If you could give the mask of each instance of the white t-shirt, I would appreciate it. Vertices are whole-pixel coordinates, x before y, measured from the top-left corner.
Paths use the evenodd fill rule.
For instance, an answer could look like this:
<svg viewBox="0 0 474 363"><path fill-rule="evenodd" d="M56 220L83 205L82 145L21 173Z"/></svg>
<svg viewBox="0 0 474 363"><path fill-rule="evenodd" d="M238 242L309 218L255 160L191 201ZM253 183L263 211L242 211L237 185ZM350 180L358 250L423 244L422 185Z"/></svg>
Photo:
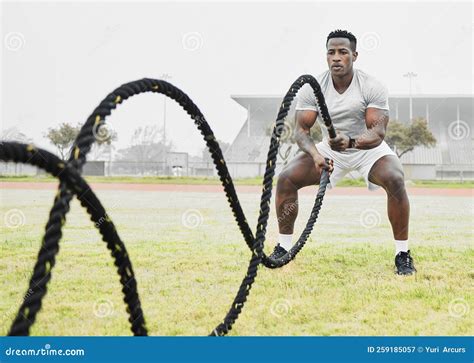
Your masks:
<svg viewBox="0 0 474 363"><path fill-rule="evenodd" d="M337 132L341 132L351 137L355 137L365 132L367 129L365 121L365 113L367 108L372 107L389 111L388 100L388 92L385 86L380 83L377 79L358 69L354 69L354 74L351 83L344 93L340 94L335 90L332 79L331 74L329 70L316 77L317 80L321 87L330 116L334 126ZM311 110L318 111L318 115L317 120L320 125L325 140L327 143L328 134L318 109L317 101L312 88L309 84L305 84L299 91L297 98L296 110Z"/></svg>

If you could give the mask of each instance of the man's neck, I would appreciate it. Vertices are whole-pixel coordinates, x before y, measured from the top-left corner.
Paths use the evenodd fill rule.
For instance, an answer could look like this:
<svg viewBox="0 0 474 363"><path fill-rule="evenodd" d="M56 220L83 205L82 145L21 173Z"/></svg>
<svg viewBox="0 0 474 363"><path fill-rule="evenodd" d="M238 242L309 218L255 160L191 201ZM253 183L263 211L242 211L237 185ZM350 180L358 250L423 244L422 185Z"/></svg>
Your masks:
<svg viewBox="0 0 474 363"><path fill-rule="evenodd" d="M350 85L352 81L352 79L354 75L354 71L352 68L351 72L341 77L336 77L332 76L332 79L335 90L339 93L344 93Z"/></svg>

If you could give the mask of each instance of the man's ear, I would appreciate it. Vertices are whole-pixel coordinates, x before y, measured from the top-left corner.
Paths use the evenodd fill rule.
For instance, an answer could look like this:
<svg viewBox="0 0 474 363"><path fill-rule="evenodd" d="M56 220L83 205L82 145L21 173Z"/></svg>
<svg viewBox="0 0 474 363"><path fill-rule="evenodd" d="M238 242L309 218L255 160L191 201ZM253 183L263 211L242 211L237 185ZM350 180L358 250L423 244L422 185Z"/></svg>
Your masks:
<svg viewBox="0 0 474 363"><path fill-rule="evenodd" d="M353 62L355 62L356 61L358 56L358 52L357 51L353 51Z"/></svg>

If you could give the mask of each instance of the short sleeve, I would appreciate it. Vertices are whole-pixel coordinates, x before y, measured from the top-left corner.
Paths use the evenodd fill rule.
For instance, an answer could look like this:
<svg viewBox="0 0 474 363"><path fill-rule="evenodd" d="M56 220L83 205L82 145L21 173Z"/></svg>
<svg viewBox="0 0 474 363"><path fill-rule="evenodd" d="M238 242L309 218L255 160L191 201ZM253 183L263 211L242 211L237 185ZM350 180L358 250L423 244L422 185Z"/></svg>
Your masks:
<svg viewBox="0 0 474 363"><path fill-rule="evenodd" d="M388 96L388 91L386 87L381 83L375 80L371 81L366 89L366 94L365 96L367 104L366 108L375 108L389 111Z"/></svg>
<svg viewBox="0 0 474 363"><path fill-rule="evenodd" d="M309 110L318 111L316 97L315 98L314 92L312 88L309 84L304 84L300 90L299 91L297 96L297 100L295 110L299 110L300 111L305 110Z"/></svg>

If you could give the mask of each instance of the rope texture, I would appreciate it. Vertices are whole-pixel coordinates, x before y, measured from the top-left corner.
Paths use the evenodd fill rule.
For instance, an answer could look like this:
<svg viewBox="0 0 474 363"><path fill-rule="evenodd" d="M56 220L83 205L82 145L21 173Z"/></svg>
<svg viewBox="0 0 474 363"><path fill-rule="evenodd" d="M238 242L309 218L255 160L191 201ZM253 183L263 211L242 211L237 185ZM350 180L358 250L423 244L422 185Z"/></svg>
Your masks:
<svg viewBox="0 0 474 363"><path fill-rule="evenodd" d="M75 195L89 214L92 221L99 230L112 256L119 275L132 333L138 336L148 335L138 291L137 284L131 262L124 244L121 240L112 221L90 187L80 175L88 154L94 142L97 130L105 124L105 120L118 105L130 97L147 92L160 93L174 100L190 115L201 134L210 152L232 212L246 243L252 253L246 273L228 312L223 321L209 334L213 336L223 336L229 332L242 310L257 275L259 264L272 268L281 267L292 261L303 247L312 230L318 216L329 179L326 169L322 171L320 185L310 217L298 241L288 253L279 259L270 258L263 251L269 214L273 180L284 120L297 93L302 86L307 83L311 86L318 101L319 110L330 137L336 136L319 84L312 75L302 75L294 82L284 97L273 129L263 182L263 187L255 238L245 217L222 153L214 134L200 110L184 92L166 81L147 78L122 85L107 96L95 109L81 129L73 145L68 161L61 160L51 153L33 146L14 142L0 142L0 160L31 164L43 169L59 179L59 187L45 228L45 232L29 284L27 292L9 331L8 335L28 335L42 304L56 259L62 234L62 227L65 223L71 200Z"/></svg>

